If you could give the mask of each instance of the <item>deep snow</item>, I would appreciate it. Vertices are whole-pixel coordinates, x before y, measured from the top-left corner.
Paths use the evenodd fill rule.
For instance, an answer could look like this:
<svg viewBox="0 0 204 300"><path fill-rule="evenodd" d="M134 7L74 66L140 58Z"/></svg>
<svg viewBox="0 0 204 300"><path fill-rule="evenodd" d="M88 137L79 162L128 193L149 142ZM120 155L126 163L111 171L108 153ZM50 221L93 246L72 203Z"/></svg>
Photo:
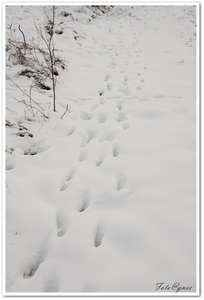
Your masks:
<svg viewBox="0 0 204 300"><path fill-rule="evenodd" d="M156 292L156 283L163 282L171 286L177 282L191 292L196 292L196 60L196 6L147 6L115 6L107 14L102 13L93 20L90 7L57 6L57 26L64 31L62 35L55 35L55 44L67 62L68 69L60 72L57 88L57 112L52 112L52 103L49 109L49 121L39 116L32 117L24 113L25 107L14 99L22 100L27 98L10 80L6 80L6 119L14 125L6 128L6 292L11 293L93 293L119 293ZM17 28L20 23L28 42L37 35L33 21L40 23L43 19L43 6L7 6L6 11L6 24ZM6 56L6 75L29 94L31 79L16 74L25 67L16 64ZM33 88L31 97L44 106L52 102L52 92ZM31 135L20 136L19 123L27 128ZM62 11L72 12L71 16L63 17ZM16 29L16 38L22 40L22 34ZM60 119L68 105L68 112ZM164 292L176 293L172 288Z"/></svg>

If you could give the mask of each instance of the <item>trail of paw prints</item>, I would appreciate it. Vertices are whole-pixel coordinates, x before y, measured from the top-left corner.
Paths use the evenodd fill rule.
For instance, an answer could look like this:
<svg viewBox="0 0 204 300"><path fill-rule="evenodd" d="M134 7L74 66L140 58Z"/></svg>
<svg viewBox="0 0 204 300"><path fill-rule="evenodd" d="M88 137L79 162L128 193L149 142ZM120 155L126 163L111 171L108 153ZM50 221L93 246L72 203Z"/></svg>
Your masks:
<svg viewBox="0 0 204 300"><path fill-rule="evenodd" d="M115 116L115 121L120 123L121 122L122 122L122 126L123 130L125 130L129 129L129 123L125 121L127 121L127 117L125 112L124 110L124 106L122 101L120 101L116 103L116 107L118 111L116 117Z"/></svg>
<svg viewBox="0 0 204 300"><path fill-rule="evenodd" d="M140 83L143 84L145 82L145 78L141 76L143 75L141 71L137 73L137 74L139 78ZM144 90L143 89L142 85L138 84L136 87L138 91ZM146 70L146 67L143 67L144 70Z"/></svg>

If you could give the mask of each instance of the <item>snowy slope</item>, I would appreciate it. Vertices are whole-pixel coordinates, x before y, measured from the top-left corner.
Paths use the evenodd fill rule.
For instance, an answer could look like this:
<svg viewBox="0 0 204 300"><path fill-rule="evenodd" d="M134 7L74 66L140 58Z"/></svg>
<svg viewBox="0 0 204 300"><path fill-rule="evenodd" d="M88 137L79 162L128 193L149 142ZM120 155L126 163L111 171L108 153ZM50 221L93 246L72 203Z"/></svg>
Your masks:
<svg viewBox="0 0 204 300"><path fill-rule="evenodd" d="M25 106L14 99L21 100L27 98L10 80L6 79L6 119L14 126L7 126L6 134L6 292L11 293L55 293L120 293L155 292L156 284L162 282L171 286L177 282L189 292L196 292L196 6L115 6L108 12L91 17L93 13L89 7L58 7L57 9L57 26L64 34L55 35L55 44L67 63L67 70L60 72L57 87L57 112L52 112L52 92L33 88L32 96L40 105L49 106L49 119L28 116L24 114ZM6 24L17 28L20 23L28 42L37 37L34 22L39 23L43 21L43 6L8 6L6 10ZM12 60L7 60L6 75L29 94L31 79L17 75L24 66L14 64ZM31 135L20 136L18 123L26 127ZM16 39L22 40L22 34L16 29ZM61 13L65 11L72 14L66 17ZM68 105L68 112L60 119ZM176 293L172 288L164 292Z"/></svg>

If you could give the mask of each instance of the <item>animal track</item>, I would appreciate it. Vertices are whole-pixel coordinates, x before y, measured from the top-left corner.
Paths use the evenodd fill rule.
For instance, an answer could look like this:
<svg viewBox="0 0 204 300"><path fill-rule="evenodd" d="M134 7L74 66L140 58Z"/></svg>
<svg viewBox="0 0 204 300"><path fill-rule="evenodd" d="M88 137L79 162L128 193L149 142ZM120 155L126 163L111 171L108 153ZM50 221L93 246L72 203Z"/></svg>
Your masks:
<svg viewBox="0 0 204 300"><path fill-rule="evenodd" d="M77 170L73 169L69 172L68 172L65 178L66 181L68 182L72 179L76 172L76 171Z"/></svg>
<svg viewBox="0 0 204 300"><path fill-rule="evenodd" d="M97 247L101 246L104 235L104 234L103 230L100 225L98 225L98 226L95 233L94 242L94 246Z"/></svg>
<svg viewBox="0 0 204 300"><path fill-rule="evenodd" d="M137 90L142 90L142 87L141 86L137 86Z"/></svg>
<svg viewBox="0 0 204 300"><path fill-rule="evenodd" d="M76 128L74 127L70 127L66 135L69 136L74 133L74 132Z"/></svg>
<svg viewBox="0 0 204 300"><path fill-rule="evenodd" d="M114 68L116 67L116 62L115 61L111 61L110 66L109 64L109 68L113 69Z"/></svg>
<svg viewBox="0 0 204 300"><path fill-rule="evenodd" d="M140 83L144 83L145 81L146 80L142 78L140 81L142 82Z"/></svg>
<svg viewBox="0 0 204 300"><path fill-rule="evenodd" d="M107 73L104 79L104 81L108 81L110 79L111 75L110 73Z"/></svg>
<svg viewBox="0 0 204 300"><path fill-rule="evenodd" d="M116 107L120 110L124 109L123 108L122 103L120 102L116 104Z"/></svg>
<svg viewBox="0 0 204 300"><path fill-rule="evenodd" d="M131 93L130 89L126 87L126 88L122 86L121 86L119 91L121 91L124 95L129 96Z"/></svg>
<svg viewBox="0 0 204 300"><path fill-rule="evenodd" d="M107 131L103 133L102 137L100 137L98 141L101 142L106 141L110 142L114 140L114 132L110 131Z"/></svg>
<svg viewBox="0 0 204 300"><path fill-rule="evenodd" d="M81 147L85 147L92 139L96 137L96 132L92 131L93 130L89 130L85 133L88 135L84 135L82 136Z"/></svg>
<svg viewBox="0 0 204 300"><path fill-rule="evenodd" d="M123 126L123 130L125 130L129 129L129 123L124 123Z"/></svg>
<svg viewBox="0 0 204 300"><path fill-rule="evenodd" d="M78 211L80 212L84 212L88 207L90 203L90 198L89 194L85 189L81 194L78 204Z"/></svg>
<svg viewBox="0 0 204 300"><path fill-rule="evenodd" d="M44 247L42 247L38 252L35 258L35 261L29 266L27 268L24 272L23 274L23 278L28 279L34 276L39 267L42 262L44 262L44 261L46 257L46 250L45 252Z"/></svg>
<svg viewBox="0 0 204 300"><path fill-rule="evenodd" d="M64 182L61 187L60 190L61 191L63 191L67 189L69 185L69 183L68 182Z"/></svg>
<svg viewBox="0 0 204 300"><path fill-rule="evenodd" d="M13 162L9 161L7 162L6 163L6 170L12 170L15 166L15 164Z"/></svg>
<svg viewBox="0 0 204 300"><path fill-rule="evenodd" d="M33 277L35 273L39 267L40 264L36 264L35 266L30 266L25 272L24 270L23 278L27 278L25 279Z"/></svg>
<svg viewBox="0 0 204 300"><path fill-rule="evenodd" d="M43 292L51 293L52 292L59 292L60 284L60 278L58 274L57 274L55 270L52 270L52 272L47 273L43 281Z"/></svg>
<svg viewBox="0 0 204 300"><path fill-rule="evenodd" d="M105 104L106 102L106 100L102 98L100 99L99 100L100 105L101 104Z"/></svg>
<svg viewBox="0 0 204 300"><path fill-rule="evenodd" d="M128 76L126 75L125 75L122 83L124 84L122 85L127 85L128 80Z"/></svg>
<svg viewBox="0 0 204 300"><path fill-rule="evenodd" d="M85 150L81 151L81 152L79 156L79 162L81 162L85 161L85 160L87 156L87 152L88 151Z"/></svg>
<svg viewBox="0 0 204 300"><path fill-rule="evenodd" d="M59 210L57 213L56 217L57 231L57 236L60 237L64 236L66 234L68 227L68 217L65 211L63 210Z"/></svg>
<svg viewBox="0 0 204 300"><path fill-rule="evenodd" d="M84 120L91 120L92 119L92 115L90 113L86 112L81 112L81 118Z"/></svg>
<svg viewBox="0 0 204 300"><path fill-rule="evenodd" d="M113 157L115 157L119 156L120 152L120 146L118 144L114 144L113 147Z"/></svg>
<svg viewBox="0 0 204 300"><path fill-rule="evenodd" d="M111 83L107 83L106 89L109 90L111 90L112 86L112 84Z"/></svg>
<svg viewBox="0 0 204 300"><path fill-rule="evenodd" d="M123 189L123 188L125 185L127 181L127 179L125 175L120 175L117 177L116 184L117 182L116 190L118 191L122 189Z"/></svg>
<svg viewBox="0 0 204 300"><path fill-rule="evenodd" d="M65 181L62 185L60 189L60 191L63 191L67 189L69 185L69 181L71 180L74 175L76 171L73 169L72 171L68 172L65 178Z"/></svg>
<svg viewBox="0 0 204 300"><path fill-rule="evenodd" d="M102 164L104 160L104 156L100 155L102 156L99 156L97 162L96 163L96 167L98 167Z"/></svg>
<svg viewBox="0 0 204 300"><path fill-rule="evenodd" d="M98 118L98 122L100 123L104 123L106 121L107 117L108 116L104 113L99 113Z"/></svg>
<svg viewBox="0 0 204 300"><path fill-rule="evenodd" d="M99 91L99 96L102 96L104 94L104 90L102 89L100 90Z"/></svg>
<svg viewBox="0 0 204 300"><path fill-rule="evenodd" d="M124 121L125 117L125 112L118 112L118 113L115 119L116 122L120 122Z"/></svg>

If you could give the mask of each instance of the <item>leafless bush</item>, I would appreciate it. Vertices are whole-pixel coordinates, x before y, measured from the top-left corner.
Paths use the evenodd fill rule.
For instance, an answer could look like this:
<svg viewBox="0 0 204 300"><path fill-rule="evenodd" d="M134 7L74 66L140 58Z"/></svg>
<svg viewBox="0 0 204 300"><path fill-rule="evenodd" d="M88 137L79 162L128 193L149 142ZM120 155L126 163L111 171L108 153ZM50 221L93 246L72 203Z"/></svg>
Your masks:
<svg viewBox="0 0 204 300"><path fill-rule="evenodd" d="M25 67L17 74L20 76L26 76L29 78L34 78L35 86L41 89L48 90L52 89L53 93L53 108L56 112L56 90L57 78L59 75L59 69L65 70L66 66L65 62L59 54L59 50L55 48L54 40L56 7L54 6L45 6L44 9L44 13L45 23L43 28L35 24L36 30L41 42L40 46L33 39L29 44L27 41L24 33L20 26L18 28L21 33L23 37L23 42L17 40L15 36L16 29L11 26L9 27L10 31L10 36L7 41L6 47L6 51L8 60L12 60L14 64L19 64Z"/></svg>

